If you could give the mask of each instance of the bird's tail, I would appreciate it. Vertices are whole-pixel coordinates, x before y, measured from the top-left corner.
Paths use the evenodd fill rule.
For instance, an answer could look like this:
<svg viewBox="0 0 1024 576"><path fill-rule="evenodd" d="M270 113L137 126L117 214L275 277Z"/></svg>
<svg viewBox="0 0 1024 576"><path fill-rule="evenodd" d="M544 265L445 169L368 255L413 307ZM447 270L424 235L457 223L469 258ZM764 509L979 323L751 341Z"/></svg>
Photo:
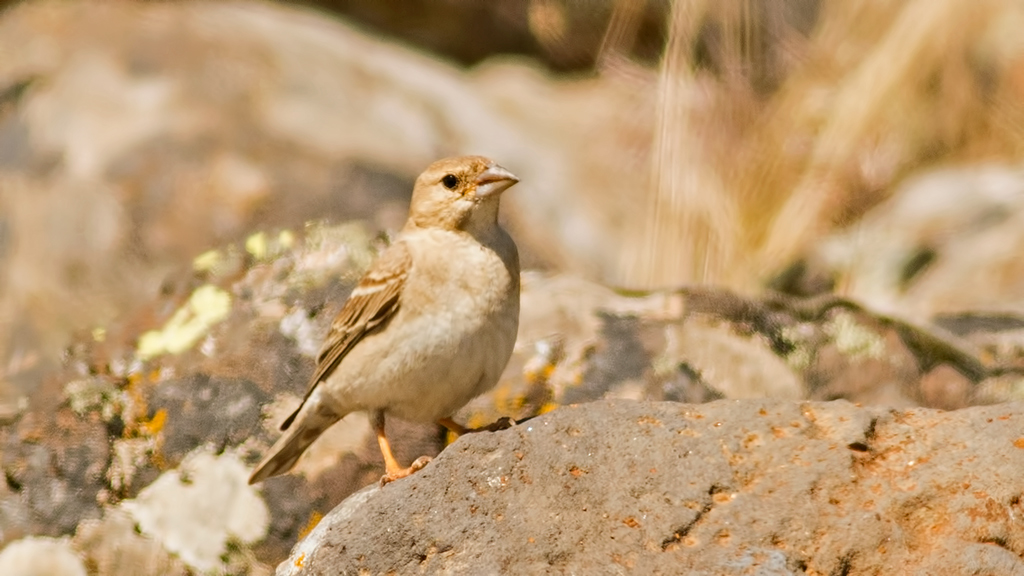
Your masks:
<svg viewBox="0 0 1024 576"><path fill-rule="evenodd" d="M289 471L308 447L328 428L343 417L318 402L306 402L304 408L284 434L274 445L268 454L255 469L248 480L249 485Z"/></svg>

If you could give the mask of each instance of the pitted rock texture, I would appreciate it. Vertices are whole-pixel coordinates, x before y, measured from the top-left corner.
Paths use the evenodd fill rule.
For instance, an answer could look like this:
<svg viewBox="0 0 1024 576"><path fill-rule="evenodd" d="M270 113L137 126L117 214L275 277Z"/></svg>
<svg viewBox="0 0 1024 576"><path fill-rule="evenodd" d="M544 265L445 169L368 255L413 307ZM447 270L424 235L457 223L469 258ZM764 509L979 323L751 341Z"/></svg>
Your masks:
<svg viewBox="0 0 1024 576"><path fill-rule="evenodd" d="M531 574L887 574L1024 574L1024 403L1004 404L946 412L924 409L898 410L859 407L844 401L826 403L749 400L693 405L663 402L604 401L562 408L501 432L470 435L459 439L420 473L382 488L371 487L354 495L327 516L277 569L278 576L372 573Z"/></svg>

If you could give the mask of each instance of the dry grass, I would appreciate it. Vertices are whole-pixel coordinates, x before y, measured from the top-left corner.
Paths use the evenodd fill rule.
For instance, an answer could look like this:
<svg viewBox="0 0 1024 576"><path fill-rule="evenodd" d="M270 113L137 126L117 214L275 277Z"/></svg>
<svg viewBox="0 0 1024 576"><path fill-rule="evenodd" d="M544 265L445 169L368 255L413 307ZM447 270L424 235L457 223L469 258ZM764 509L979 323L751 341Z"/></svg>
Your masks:
<svg viewBox="0 0 1024 576"><path fill-rule="evenodd" d="M672 7L668 45L659 71L657 120L652 155L654 192L647 204L647 221L639 245L626 248L630 283L641 287L694 282L717 282L743 289L752 289L809 248L823 233L853 221L888 195L905 175L929 166L994 159L1016 161L1024 157L1024 11L1020 0L896 0L764 3L757 0L676 0ZM617 9L609 33L612 49L628 26L629 10Z"/></svg>

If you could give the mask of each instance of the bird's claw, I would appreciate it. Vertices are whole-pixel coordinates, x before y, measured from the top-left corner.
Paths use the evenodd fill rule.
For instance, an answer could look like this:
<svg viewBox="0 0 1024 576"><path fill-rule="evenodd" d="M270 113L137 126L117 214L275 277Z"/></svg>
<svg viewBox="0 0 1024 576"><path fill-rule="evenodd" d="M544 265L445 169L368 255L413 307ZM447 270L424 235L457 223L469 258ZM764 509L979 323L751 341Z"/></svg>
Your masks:
<svg viewBox="0 0 1024 576"><path fill-rule="evenodd" d="M494 432L510 428L516 424L516 421L509 417L505 416L486 426L473 430L474 431L487 431Z"/></svg>
<svg viewBox="0 0 1024 576"><path fill-rule="evenodd" d="M470 429L465 429L462 434L476 433L481 432L494 432L504 430L516 425L517 422L510 417L504 416L488 425Z"/></svg>
<svg viewBox="0 0 1024 576"><path fill-rule="evenodd" d="M382 488L387 484L396 480L409 476L425 467L432 459L430 456L422 456L417 459L408 467L389 472L382 476L380 480L380 487Z"/></svg>

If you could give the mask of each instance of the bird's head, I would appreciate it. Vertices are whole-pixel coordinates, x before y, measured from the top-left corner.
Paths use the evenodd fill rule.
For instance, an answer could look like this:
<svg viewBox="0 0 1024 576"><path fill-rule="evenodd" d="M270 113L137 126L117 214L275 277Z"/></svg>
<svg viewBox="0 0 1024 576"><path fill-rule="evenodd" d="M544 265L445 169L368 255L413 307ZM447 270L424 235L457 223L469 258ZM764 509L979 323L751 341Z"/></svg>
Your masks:
<svg viewBox="0 0 1024 576"><path fill-rule="evenodd" d="M443 159L433 163L417 178L412 196L409 223L420 228L439 228L472 232L489 228L496 223L501 193L519 181L517 177L488 158L477 156L463 156Z"/></svg>

